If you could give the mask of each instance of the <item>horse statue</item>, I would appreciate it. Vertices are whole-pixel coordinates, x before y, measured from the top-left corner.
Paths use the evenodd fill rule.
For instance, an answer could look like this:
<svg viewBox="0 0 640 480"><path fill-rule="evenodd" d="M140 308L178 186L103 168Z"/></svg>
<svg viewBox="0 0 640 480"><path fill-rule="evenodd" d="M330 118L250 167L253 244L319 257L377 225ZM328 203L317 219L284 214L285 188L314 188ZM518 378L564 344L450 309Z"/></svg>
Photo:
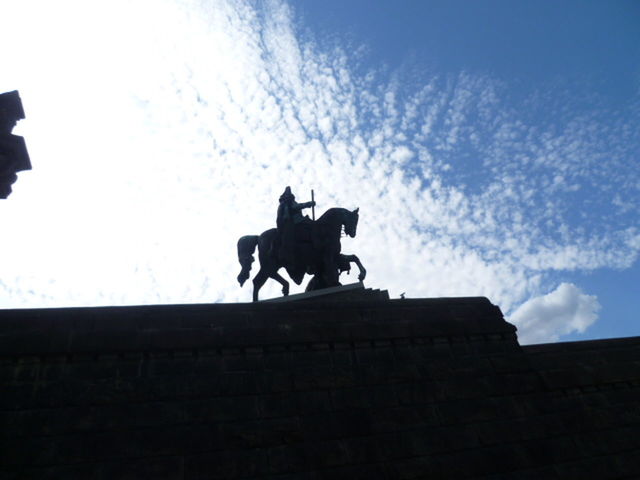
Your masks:
<svg viewBox="0 0 640 480"><path fill-rule="evenodd" d="M359 214L359 208L352 211L342 208L331 208L315 221L308 220L304 227L309 241L296 241L294 248L295 263L289 262L282 253L279 243L278 230L274 228L268 230L259 235L250 235L241 237L237 244L238 258L242 268L237 280L242 286L249 277L257 246L260 263L260 270L253 280L253 301L257 301L260 289L269 277L277 281L282 285L282 293L286 296L289 292L289 284L277 271L284 266L292 280L299 285L306 274L315 275L307 289L325 288L339 285L339 273L350 270L350 263L355 261L360 271L359 280L365 279L366 271L355 255L342 255L340 240L343 228L346 235L355 238Z"/></svg>

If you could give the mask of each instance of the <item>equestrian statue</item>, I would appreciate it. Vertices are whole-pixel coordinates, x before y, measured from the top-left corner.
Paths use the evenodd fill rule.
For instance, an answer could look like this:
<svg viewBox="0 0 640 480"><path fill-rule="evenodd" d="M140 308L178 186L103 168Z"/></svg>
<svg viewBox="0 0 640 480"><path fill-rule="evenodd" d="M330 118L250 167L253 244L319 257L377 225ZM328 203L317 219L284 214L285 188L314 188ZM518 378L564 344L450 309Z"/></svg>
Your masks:
<svg viewBox="0 0 640 480"><path fill-rule="evenodd" d="M260 263L260 270L253 280L253 301L257 301L259 291L269 277L277 281L282 285L283 296L289 294L289 283L278 272L283 266L292 280L300 285L306 273L314 276L307 286L306 291L338 286L340 272L349 271L352 262L358 266L360 282L365 279L366 271L356 255L342 255L340 240L343 229L346 235L355 238L359 216L357 207L353 212L343 208L331 208L315 221L315 201L297 203L288 185L280 197L277 212L276 227L268 230L259 235L249 235L241 237L237 244L238 256L242 269L237 279L241 286L249 277L256 247ZM312 219L302 214L305 208L312 208Z"/></svg>

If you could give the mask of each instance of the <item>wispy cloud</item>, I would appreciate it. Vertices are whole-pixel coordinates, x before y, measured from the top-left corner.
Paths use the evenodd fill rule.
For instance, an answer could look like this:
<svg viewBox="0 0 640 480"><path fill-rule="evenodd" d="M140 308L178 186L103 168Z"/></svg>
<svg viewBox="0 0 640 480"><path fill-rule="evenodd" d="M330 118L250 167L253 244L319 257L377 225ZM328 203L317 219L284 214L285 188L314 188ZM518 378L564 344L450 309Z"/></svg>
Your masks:
<svg viewBox="0 0 640 480"><path fill-rule="evenodd" d="M59 2L48 11L48 21L32 27L49 41L18 45L0 88L20 88L28 115L21 128L29 143L35 170L21 176L12 199L0 206L5 223L17 227L5 241L0 301L4 307L98 304L240 301L250 300L250 283L241 290L234 281L239 268L233 246L240 235L258 233L274 225L278 196L286 184L303 200L314 187L320 210L335 206L362 207L358 238L344 241L343 250L358 254L368 268L368 283L411 296L486 295L527 331L544 326L545 336L526 335L527 341L552 340L576 327L566 314L554 323L538 314L536 298L556 287L561 271L629 266L638 258L639 244L640 171L638 164L640 109L637 99L623 110L614 110L598 99L577 100L576 92L534 92L516 99L506 84L467 73L456 76L425 75L420 84L403 79L403 73L355 70L356 59L338 46L322 47L296 30L295 13L288 4L276 1L253 6L242 1L177 2L167 1L129 5L119 1L104 3L98 13L72 2ZM4 30L8 38L28 38L34 2L16 2L11 16L22 31ZM568 309L576 299L592 298L562 285L550 295ZM262 296L279 295L278 285L266 285Z"/></svg>

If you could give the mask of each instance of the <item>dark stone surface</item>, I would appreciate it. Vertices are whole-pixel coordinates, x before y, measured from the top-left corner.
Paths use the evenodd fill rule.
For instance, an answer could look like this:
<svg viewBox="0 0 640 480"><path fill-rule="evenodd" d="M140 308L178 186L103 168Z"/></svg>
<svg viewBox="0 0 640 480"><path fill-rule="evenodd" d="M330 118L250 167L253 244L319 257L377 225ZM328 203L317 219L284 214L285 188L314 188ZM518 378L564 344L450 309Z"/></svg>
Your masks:
<svg viewBox="0 0 640 480"><path fill-rule="evenodd" d="M18 91L10 91L12 92L0 93L0 199L6 199L10 194L12 190L11 186L17 179L16 173L22 171L31 169L31 163L23 136L12 135L12 131L18 121L25 118L23 107Z"/></svg>
<svg viewBox="0 0 640 480"><path fill-rule="evenodd" d="M393 479L428 478L640 478L640 338L635 338L520 347L513 326L505 322L499 309L483 298L391 300L368 294L363 297L233 305L181 305L0 311L0 478L164 478Z"/></svg>

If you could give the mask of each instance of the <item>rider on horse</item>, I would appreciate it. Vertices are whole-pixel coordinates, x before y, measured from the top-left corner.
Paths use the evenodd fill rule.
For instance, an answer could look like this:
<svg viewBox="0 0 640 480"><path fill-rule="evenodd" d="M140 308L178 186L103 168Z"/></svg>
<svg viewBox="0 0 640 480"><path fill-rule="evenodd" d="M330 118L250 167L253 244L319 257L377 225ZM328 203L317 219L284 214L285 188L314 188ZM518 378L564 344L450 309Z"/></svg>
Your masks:
<svg viewBox="0 0 640 480"><path fill-rule="evenodd" d="M277 228L272 228L259 235L245 235L239 239L237 245L238 259L242 268L237 278L241 287L249 277L256 247L259 255L260 270L254 278L253 300L258 301L258 292L267 279L271 278L281 283L283 295L289 295L289 282L278 273L280 268L285 267L289 276L296 284L300 285L306 274L315 276L307 289L315 289L339 286L339 273L348 269L351 262L355 262L360 270L359 280L364 279L366 272L356 256L342 254L340 241L343 230L347 237L355 238L359 216L357 208L352 211L343 208L330 208L317 219L312 220L302 214L303 209L315 206L315 201L298 203L288 186L280 197L277 219ZM311 195L313 200L313 189Z"/></svg>
<svg viewBox="0 0 640 480"><path fill-rule="evenodd" d="M293 269L295 264L296 226L303 224L310 224L311 220L306 216L302 216L302 209L315 206L315 201L300 203L296 202L289 186L287 186L284 192L279 199L279 204L277 212L277 229L280 248L279 249L279 255L284 261L285 267Z"/></svg>

